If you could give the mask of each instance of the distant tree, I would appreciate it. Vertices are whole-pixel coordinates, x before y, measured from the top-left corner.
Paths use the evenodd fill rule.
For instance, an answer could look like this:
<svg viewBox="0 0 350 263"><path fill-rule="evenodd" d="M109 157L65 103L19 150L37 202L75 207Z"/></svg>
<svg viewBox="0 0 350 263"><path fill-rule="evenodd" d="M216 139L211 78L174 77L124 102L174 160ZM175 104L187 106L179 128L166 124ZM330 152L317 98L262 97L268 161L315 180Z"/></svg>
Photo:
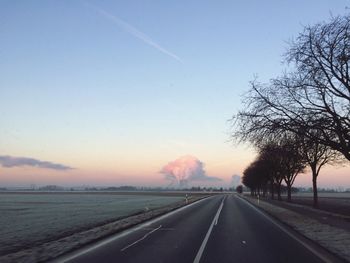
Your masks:
<svg viewBox="0 0 350 263"><path fill-rule="evenodd" d="M291 194L292 186L295 180L296 176L304 170L305 166L305 162L301 154L300 149L300 144L292 134L284 134L284 137L276 137L270 140L263 145L262 146L260 142L259 160L264 162L267 175L272 185L271 189L272 195L274 192L274 186L277 185L278 199L281 200L281 189L280 189L282 181L284 180L287 186L288 193L287 198L288 201L291 201Z"/></svg>
<svg viewBox="0 0 350 263"><path fill-rule="evenodd" d="M278 200L282 200L281 195L281 184L283 180L281 165L281 157L280 153L281 149L279 145L276 142L270 141L263 144L265 145L260 145L259 152L259 157L258 155L259 160L264 162L268 170L268 174L267 175L269 179L270 185L271 198L274 199L275 188L277 190Z"/></svg>
<svg viewBox="0 0 350 263"><path fill-rule="evenodd" d="M294 137L286 137L275 139L275 141L269 141L264 145L260 145L259 153L256 159L244 170L242 182L252 190L252 194L260 194L261 189L265 197L269 184L272 197L274 196L274 188L277 187L278 199L281 200L281 184L283 180L287 186L287 200L291 201L292 186L297 175L303 171L305 167L305 161L301 155L298 141L296 141Z"/></svg>
<svg viewBox="0 0 350 263"><path fill-rule="evenodd" d="M191 189L189 190L194 191L201 191L201 187L200 186L194 187L195 186L191 187Z"/></svg>
<svg viewBox="0 0 350 263"><path fill-rule="evenodd" d="M254 168L253 164L250 164L244 171L243 173L242 182L245 186L249 188L251 192L251 195L255 195L256 194L256 190L258 187L257 174Z"/></svg>
<svg viewBox="0 0 350 263"><path fill-rule="evenodd" d="M242 183L247 187L251 189L251 194L254 195L260 195L261 191L264 196L266 195L267 187L268 183L270 179L269 170L267 163L263 160L262 160L257 159L253 162L244 170L242 179Z"/></svg>
<svg viewBox="0 0 350 263"><path fill-rule="evenodd" d="M236 188L236 192L240 194L242 194L243 190L243 186L242 185L238 185Z"/></svg>

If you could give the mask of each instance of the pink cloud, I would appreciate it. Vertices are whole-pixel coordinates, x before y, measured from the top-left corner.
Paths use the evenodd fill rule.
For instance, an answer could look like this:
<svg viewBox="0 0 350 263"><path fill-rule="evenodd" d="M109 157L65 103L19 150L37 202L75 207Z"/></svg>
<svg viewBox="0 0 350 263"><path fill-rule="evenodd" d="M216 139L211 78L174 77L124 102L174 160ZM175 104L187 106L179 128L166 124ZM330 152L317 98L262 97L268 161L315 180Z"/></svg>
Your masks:
<svg viewBox="0 0 350 263"><path fill-rule="evenodd" d="M221 179L216 177L210 176L207 175L204 169L204 164L200 160L195 157L188 155L179 158L175 160L170 162L162 168L160 172L163 174L165 179L171 181L171 185L182 187L186 186L189 182L194 181L221 181Z"/></svg>

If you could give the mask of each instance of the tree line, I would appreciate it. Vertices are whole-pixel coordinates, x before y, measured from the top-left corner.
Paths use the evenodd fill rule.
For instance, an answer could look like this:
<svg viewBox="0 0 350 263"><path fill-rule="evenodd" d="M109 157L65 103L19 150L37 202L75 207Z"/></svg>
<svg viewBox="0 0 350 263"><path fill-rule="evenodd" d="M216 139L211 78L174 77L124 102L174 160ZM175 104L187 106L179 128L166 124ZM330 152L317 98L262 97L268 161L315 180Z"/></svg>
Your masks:
<svg viewBox="0 0 350 263"><path fill-rule="evenodd" d="M259 83L256 78L250 82L250 89L243 98L244 109L232 117L232 140L251 143L257 150L259 156L246 168L243 174L243 183L252 190L252 193L269 192L274 199L275 192L280 200L280 184L285 183L288 189L288 201L291 201L291 189L297 175L308 169L312 172L312 179L314 206L318 208L317 179L322 167L327 164L337 164L350 160L350 75L349 71L350 63L350 15L331 17L328 22L323 22L312 26L308 26L290 43L283 60L288 69L281 75L271 79L268 83Z"/></svg>

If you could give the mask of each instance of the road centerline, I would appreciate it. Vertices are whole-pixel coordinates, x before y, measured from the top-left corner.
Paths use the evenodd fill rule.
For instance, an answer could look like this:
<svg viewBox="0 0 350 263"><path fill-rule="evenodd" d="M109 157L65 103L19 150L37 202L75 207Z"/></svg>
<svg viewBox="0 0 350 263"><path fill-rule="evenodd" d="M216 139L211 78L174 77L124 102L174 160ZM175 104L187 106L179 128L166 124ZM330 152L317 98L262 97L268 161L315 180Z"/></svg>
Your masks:
<svg viewBox="0 0 350 263"><path fill-rule="evenodd" d="M184 206L177 209L155 218L147 221L138 225L125 230L110 237L102 240L91 245L86 248L82 248L69 254L61 256L53 261L55 263L60 263L72 261L86 254L93 252L102 247L121 239L131 234L141 230L152 225L153 224L165 219L169 218L175 215L207 201L208 200L214 198L214 196L209 196Z"/></svg>
<svg viewBox="0 0 350 263"><path fill-rule="evenodd" d="M224 201L226 197L223 198L223 199L211 224L201 245L199 249L193 262L194 263L199 263L205 248L211 233L214 226L215 225L217 224L218 220L219 217L224 204Z"/></svg>

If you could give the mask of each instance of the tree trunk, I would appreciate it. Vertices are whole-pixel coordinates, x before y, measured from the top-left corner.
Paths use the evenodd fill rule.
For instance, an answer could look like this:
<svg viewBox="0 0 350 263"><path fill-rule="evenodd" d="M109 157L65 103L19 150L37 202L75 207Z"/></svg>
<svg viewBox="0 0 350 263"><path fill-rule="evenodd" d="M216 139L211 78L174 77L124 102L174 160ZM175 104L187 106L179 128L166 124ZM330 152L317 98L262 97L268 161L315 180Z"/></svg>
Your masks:
<svg viewBox="0 0 350 263"><path fill-rule="evenodd" d="M278 200L281 201L282 201L281 192L281 183L279 183L278 185L277 183L277 188Z"/></svg>
<svg viewBox="0 0 350 263"><path fill-rule="evenodd" d="M267 187L265 184L263 187L263 191L262 195L265 199L267 191Z"/></svg>
<svg viewBox="0 0 350 263"><path fill-rule="evenodd" d="M275 183L271 182L271 199L274 200L274 184Z"/></svg>
<svg viewBox="0 0 350 263"><path fill-rule="evenodd" d="M287 194L288 192L287 198L287 202L291 202L292 198L291 200L291 184L289 183L287 183Z"/></svg>
<svg viewBox="0 0 350 263"><path fill-rule="evenodd" d="M314 208L318 208L318 199L317 182L317 173L316 168L313 167L312 170L312 174L313 190L313 206Z"/></svg>

